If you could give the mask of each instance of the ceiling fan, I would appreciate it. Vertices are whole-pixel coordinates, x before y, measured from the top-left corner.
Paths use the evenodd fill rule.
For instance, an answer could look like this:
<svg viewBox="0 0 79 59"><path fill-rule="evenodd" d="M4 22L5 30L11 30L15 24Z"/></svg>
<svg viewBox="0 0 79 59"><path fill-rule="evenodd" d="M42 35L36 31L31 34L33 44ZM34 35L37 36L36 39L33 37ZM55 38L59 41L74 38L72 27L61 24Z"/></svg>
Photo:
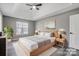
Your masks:
<svg viewBox="0 0 79 59"><path fill-rule="evenodd" d="M31 6L30 10L37 9L35 10L39 10L38 6L42 6L42 4L41 3L37 4L39 3L32 3L34 4L29 3L31 4L27 4L25 5Z"/></svg>

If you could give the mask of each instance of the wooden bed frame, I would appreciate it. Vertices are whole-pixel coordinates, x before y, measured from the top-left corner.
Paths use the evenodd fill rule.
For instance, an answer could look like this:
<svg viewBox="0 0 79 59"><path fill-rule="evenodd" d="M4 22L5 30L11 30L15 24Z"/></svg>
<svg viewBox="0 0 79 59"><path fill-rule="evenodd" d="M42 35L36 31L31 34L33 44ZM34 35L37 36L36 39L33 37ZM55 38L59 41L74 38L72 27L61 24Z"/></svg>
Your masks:
<svg viewBox="0 0 79 59"><path fill-rule="evenodd" d="M41 47L36 49L37 50L33 50L31 53L24 45L21 44L23 43L18 42L18 43L20 46L24 51L27 56L37 56L48 49L52 47L53 47L53 42Z"/></svg>

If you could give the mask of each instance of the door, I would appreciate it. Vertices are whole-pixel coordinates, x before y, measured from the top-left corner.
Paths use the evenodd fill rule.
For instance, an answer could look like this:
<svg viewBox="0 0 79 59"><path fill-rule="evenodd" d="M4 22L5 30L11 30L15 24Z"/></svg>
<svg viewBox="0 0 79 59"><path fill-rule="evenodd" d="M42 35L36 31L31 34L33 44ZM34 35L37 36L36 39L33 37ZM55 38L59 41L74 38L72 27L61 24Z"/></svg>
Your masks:
<svg viewBox="0 0 79 59"><path fill-rule="evenodd" d="M2 16L0 11L0 32L2 32Z"/></svg>
<svg viewBox="0 0 79 59"><path fill-rule="evenodd" d="M74 49L79 49L79 14L75 14L77 15L71 15L70 18L70 36L69 47L76 48Z"/></svg>

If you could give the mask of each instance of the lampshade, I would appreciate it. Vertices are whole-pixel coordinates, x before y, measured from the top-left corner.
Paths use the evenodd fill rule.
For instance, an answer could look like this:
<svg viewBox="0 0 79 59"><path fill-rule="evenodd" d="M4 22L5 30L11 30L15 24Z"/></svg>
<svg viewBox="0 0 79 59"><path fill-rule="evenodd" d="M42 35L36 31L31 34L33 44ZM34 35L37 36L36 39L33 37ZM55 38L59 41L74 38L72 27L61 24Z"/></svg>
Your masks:
<svg viewBox="0 0 79 59"><path fill-rule="evenodd" d="M38 30L35 30L35 32L38 32Z"/></svg>
<svg viewBox="0 0 79 59"><path fill-rule="evenodd" d="M63 29L59 29L59 31L66 31Z"/></svg>
<svg viewBox="0 0 79 59"><path fill-rule="evenodd" d="M66 32L65 29L59 29L59 30L61 34L65 34L66 36Z"/></svg>

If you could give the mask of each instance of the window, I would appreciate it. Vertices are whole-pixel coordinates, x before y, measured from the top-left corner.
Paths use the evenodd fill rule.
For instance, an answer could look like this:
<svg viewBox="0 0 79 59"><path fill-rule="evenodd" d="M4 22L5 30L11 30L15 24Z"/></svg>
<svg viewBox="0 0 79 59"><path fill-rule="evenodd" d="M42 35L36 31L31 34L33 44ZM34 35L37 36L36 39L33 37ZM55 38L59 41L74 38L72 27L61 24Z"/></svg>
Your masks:
<svg viewBox="0 0 79 59"><path fill-rule="evenodd" d="M16 22L16 34L19 35L28 34L28 23L22 22Z"/></svg>

